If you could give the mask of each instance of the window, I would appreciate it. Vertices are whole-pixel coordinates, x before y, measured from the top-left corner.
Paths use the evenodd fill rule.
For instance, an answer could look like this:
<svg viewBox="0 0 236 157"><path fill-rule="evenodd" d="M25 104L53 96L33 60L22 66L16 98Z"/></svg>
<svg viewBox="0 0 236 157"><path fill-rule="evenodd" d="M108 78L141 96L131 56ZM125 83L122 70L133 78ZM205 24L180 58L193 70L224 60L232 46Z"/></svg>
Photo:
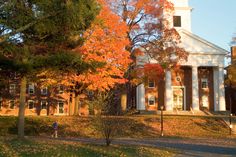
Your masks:
<svg viewBox="0 0 236 157"><path fill-rule="evenodd" d="M47 109L47 101L46 100L42 100L41 103L41 109Z"/></svg>
<svg viewBox="0 0 236 157"><path fill-rule="evenodd" d="M173 23L174 27L181 27L181 16L173 16Z"/></svg>
<svg viewBox="0 0 236 157"><path fill-rule="evenodd" d="M10 84L9 87L9 93L11 94L15 94L16 90L16 84Z"/></svg>
<svg viewBox="0 0 236 157"><path fill-rule="evenodd" d="M47 87L45 87L41 89L41 94L43 95L47 95L48 91Z"/></svg>
<svg viewBox="0 0 236 157"><path fill-rule="evenodd" d="M30 109L34 109L35 108L35 104L33 100L28 100L28 108Z"/></svg>
<svg viewBox="0 0 236 157"><path fill-rule="evenodd" d="M60 114L64 113L64 104L61 100L59 103L58 101L58 111Z"/></svg>
<svg viewBox="0 0 236 157"><path fill-rule="evenodd" d="M35 93L34 84L29 84L28 89L28 93L30 94L34 94Z"/></svg>
<svg viewBox="0 0 236 157"><path fill-rule="evenodd" d="M11 100L10 99L9 104L10 109L14 109L15 107L15 100Z"/></svg>
<svg viewBox="0 0 236 157"><path fill-rule="evenodd" d="M180 76L176 76L176 80L177 82L181 82L181 77Z"/></svg>
<svg viewBox="0 0 236 157"><path fill-rule="evenodd" d="M204 78L206 79L201 79L201 85L202 89L204 89L208 88L208 79Z"/></svg>
<svg viewBox="0 0 236 157"><path fill-rule="evenodd" d="M95 95L94 94L94 92L92 91L88 91L88 95L91 96Z"/></svg>
<svg viewBox="0 0 236 157"><path fill-rule="evenodd" d="M148 85L149 88L154 88L155 86L155 82L153 80L149 80Z"/></svg>
<svg viewBox="0 0 236 157"><path fill-rule="evenodd" d="M148 105L153 106L151 105L155 105L155 96L151 95L148 95Z"/></svg>
<svg viewBox="0 0 236 157"><path fill-rule="evenodd" d="M59 85L58 88L58 92L59 94L63 94L64 90L64 87L61 85Z"/></svg>
<svg viewBox="0 0 236 157"><path fill-rule="evenodd" d="M2 97L0 97L0 111L2 107L2 102L3 104L2 100Z"/></svg>

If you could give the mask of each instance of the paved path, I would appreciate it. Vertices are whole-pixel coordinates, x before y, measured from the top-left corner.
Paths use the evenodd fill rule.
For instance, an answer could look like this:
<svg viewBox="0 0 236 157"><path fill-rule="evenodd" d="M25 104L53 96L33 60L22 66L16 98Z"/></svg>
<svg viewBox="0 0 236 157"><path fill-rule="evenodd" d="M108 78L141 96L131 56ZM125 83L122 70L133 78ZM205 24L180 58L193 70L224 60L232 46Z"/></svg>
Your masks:
<svg viewBox="0 0 236 157"><path fill-rule="evenodd" d="M150 139L114 139L111 144L132 145L136 145L149 146L163 148L170 148L175 149L180 153L175 156L180 157L184 156L193 157L202 157L207 156L218 157L222 156L229 157L233 156L236 157L236 139L206 139L202 138L186 139L164 138ZM100 139L80 138L59 138L53 140L59 140L74 141L83 143L104 144L104 140ZM35 138L39 138L50 139L52 138L44 137L32 137Z"/></svg>

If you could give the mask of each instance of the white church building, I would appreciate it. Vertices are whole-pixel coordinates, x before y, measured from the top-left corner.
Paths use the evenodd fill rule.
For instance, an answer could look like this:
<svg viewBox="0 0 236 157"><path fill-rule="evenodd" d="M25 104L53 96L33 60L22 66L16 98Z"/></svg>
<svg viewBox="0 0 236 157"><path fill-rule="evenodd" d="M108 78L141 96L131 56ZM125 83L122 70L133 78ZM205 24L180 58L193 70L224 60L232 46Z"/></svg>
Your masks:
<svg viewBox="0 0 236 157"><path fill-rule="evenodd" d="M179 110L184 111L197 111L206 109L210 111L226 111L224 83L224 60L225 56L229 52L216 45L192 33L191 28L191 16L192 8L189 7L188 0L172 0L175 7L175 10L172 22L174 26L181 36L181 46L189 53L187 61L179 63L181 66L180 71L176 72L173 70L165 71L165 80L161 81L154 80L150 80L137 86L136 91L136 106L137 110L146 111L160 110L161 105L167 111ZM145 63L149 63L146 55L137 57L136 64L142 67Z"/></svg>

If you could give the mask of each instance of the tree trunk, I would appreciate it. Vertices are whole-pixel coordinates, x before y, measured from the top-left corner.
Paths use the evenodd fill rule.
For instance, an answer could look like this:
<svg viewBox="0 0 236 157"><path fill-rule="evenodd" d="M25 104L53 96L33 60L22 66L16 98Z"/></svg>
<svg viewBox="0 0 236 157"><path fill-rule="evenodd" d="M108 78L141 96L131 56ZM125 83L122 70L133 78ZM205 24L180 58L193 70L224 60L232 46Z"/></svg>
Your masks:
<svg viewBox="0 0 236 157"><path fill-rule="evenodd" d="M18 137L19 139L23 139L24 137L24 127L25 113L25 109L26 93L26 86L27 80L25 76L21 79L20 94L20 102L18 116Z"/></svg>
<svg viewBox="0 0 236 157"><path fill-rule="evenodd" d="M75 100L74 111L74 115L78 115L79 113L79 95L75 95Z"/></svg>

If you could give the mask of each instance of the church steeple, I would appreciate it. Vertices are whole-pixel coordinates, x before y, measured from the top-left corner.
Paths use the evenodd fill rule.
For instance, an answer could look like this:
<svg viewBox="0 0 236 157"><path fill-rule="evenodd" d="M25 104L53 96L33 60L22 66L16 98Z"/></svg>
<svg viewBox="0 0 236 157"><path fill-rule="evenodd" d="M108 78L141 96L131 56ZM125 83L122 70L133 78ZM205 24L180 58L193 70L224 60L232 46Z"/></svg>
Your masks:
<svg viewBox="0 0 236 157"><path fill-rule="evenodd" d="M175 10L174 13L172 20L172 23L171 21L173 28L174 26L177 30L180 29L184 29L190 32L191 32L191 13L192 9L193 8L189 7L188 0L170 0L174 5Z"/></svg>

